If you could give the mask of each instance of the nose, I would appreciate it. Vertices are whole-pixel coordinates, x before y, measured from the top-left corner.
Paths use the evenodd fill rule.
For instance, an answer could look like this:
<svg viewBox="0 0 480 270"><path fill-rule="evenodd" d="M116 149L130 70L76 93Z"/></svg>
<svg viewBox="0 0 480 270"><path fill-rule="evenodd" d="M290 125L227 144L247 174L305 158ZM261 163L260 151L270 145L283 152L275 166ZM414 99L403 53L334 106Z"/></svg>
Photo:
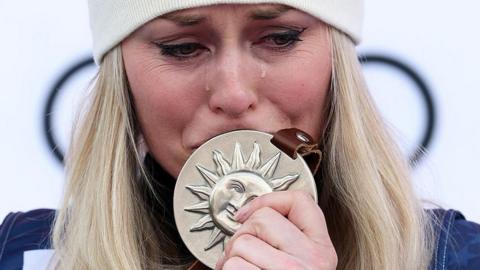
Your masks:
<svg viewBox="0 0 480 270"><path fill-rule="evenodd" d="M234 211L238 211L242 206L246 204L247 199L244 193L239 199L229 201L228 204L234 208L236 210Z"/></svg>
<svg viewBox="0 0 480 270"><path fill-rule="evenodd" d="M257 93L255 91L255 80L252 76L252 65L240 51L232 49L217 56L213 62L213 67L210 68L207 78L207 87L211 92L209 100L209 109L216 113L223 113L231 117L239 117L247 112L256 108L258 101Z"/></svg>

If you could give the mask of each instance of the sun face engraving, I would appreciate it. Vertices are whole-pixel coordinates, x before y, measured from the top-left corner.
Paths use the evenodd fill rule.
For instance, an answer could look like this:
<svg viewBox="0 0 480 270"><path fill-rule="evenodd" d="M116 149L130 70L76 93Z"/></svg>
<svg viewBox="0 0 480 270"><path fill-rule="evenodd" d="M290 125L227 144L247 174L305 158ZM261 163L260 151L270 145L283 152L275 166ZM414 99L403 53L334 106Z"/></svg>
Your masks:
<svg viewBox="0 0 480 270"><path fill-rule="evenodd" d="M207 185L190 185L184 186L201 200L199 203L183 208L186 211L204 214L197 222L190 227L190 232L202 231L208 229L213 230L204 249L208 250L222 242L225 244L229 239L241 225L234 218L235 213L244 205L251 200L261 195L275 191L287 190L292 183L296 181L299 177L298 173L290 174L280 177L273 177L280 158L280 152L275 154L262 164L260 156L261 152L259 144L255 142L253 145L253 149L249 157L245 162L240 143L236 141L232 160L230 163L219 150L213 150L213 158L216 168L214 172L198 164L195 166Z"/></svg>

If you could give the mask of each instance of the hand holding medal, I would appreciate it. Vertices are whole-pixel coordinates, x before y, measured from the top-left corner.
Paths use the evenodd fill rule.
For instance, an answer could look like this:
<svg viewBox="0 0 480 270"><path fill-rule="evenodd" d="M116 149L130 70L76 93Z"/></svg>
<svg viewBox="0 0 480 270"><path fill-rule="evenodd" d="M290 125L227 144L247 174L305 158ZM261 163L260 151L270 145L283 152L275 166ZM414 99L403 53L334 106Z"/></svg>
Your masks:
<svg viewBox="0 0 480 270"><path fill-rule="evenodd" d="M328 236L322 212L316 203L317 195L314 179L306 162L297 152L304 155L316 153L316 159L312 167L317 169L320 156L318 150L310 144L311 140L308 135L298 130L290 129L277 133L274 140L270 134L256 131L235 131L218 136L208 141L193 153L184 166L178 178L174 196L175 218L180 235L192 253L203 263L212 269L214 266L227 268L230 264L238 266L242 269L255 266L269 268L286 264L315 265L308 262L308 258L324 263L335 265L336 259L335 252ZM314 246L317 242L323 246L325 237L331 248L328 253L320 252L330 260L323 260L321 256L313 256L306 251L319 252ZM271 141L284 150L277 148ZM249 153L248 159L243 155Z"/></svg>

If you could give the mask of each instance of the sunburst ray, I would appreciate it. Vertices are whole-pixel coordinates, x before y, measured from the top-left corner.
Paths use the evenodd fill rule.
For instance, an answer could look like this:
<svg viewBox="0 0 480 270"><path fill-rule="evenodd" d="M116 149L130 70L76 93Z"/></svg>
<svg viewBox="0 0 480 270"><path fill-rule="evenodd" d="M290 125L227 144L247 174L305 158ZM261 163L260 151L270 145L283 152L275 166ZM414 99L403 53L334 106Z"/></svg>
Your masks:
<svg viewBox="0 0 480 270"><path fill-rule="evenodd" d="M221 152L217 151L219 150L214 150L213 153L213 159L216 165L218 175L221 176L227 175L231 170L231 167L229 163L224 157Z"/></svg>
<svg viewBox="0 0 480 270"><path fill-rule="evenodd" d="M212 189L206 186L188 185L187 184L186 188L190 190L190 191L201 199L204 200L208 200L208 199L210 196Z"/></svg>
<svg viewBox="0 0 480 270"><path fill-rule="evenodd" d="M215 227L212 232L209 238L209 240L207 246L203 249L206 251L208 250L223 240L224 240L225 236L226 236L219 228Z"/></svg>
<svg viewBox="0 0 480 270"><path fill-rule="evenodd" d="M232 171L237 171L243 169L245 166L243 155L242 153L240 144L237 142L236 141L233 156L232 167Z"/></svg>
<svg viewBox="0 0 480 270"><path fill-rule="evenodd" d="M219 178L219 176L205 168L200 165L196 165L196 167L197 169L210 187L214 187L217 182L218 182Z"/></svg>
<svg viewBox="0 0 480 270"><path fill-rule="evenodd" d="M207 229L216 228L214 223L210 215L206 215L204 216L194 224L191 226L190 230L191 232L204 230Z"/></svg>
<svg viewBox="0 0 480 270"><path fill-rule="evenodd" d="M266 179L270 179L275 171L279 161L280 155L280 153L277 153L277 154L268 160L258 171L263 178Z"/></svg>
<svg viewBox="0 0 480 270"><path fill-rule="evenodd" d="M260 164L260 148L259 144L255 142L253 148L253 149L245 165L245 169L246 168L253 171L257 169Z"/></svg>
<svg viewBox="0 0 480 270"><path fill-rule="evenodd" d="M290 185L298 179L299 175L297 174L291 174L283 177L271 179L270 181L271 185L275 191L283 191L288 189Z"/></svg>
<svg viewBox="0 0 480 270"><path fill-rule="evenodd" d="M197 204L187 207L184 208L184 210L192 212L200 213L204 214L208 214L209 212L209 208L210 204L209 201L204 201Z"/></svg>

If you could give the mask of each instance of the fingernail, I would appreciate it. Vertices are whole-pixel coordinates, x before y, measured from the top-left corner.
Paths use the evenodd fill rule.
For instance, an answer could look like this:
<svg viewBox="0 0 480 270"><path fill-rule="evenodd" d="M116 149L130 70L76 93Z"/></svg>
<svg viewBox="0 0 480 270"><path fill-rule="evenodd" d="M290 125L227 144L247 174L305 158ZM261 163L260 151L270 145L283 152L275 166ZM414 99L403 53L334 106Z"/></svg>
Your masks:
<svg viewBox="0 0 480 270"><path fill-rule="evenodd" d="M249 204L245 204L247 205L242 206L236 213L234 216L234 219L237 221L241 221L248 212L249 208Z"/></svg>
<svg viewBox="0 0 480 270"><path fill-rule="evenodd" d="M220 257L217 261L215 268L216 269L220 269L220 268L223 263L223 262L225 255L225 251L223 251L221 256Z"/></svg>
<svg viewBox="0 0 480 270"><path fill-rule="evenodd" d="M234 219L237 221L241 221L240 220L243 216L243 212L241 212L240 210L234 215Z"/></svg>

